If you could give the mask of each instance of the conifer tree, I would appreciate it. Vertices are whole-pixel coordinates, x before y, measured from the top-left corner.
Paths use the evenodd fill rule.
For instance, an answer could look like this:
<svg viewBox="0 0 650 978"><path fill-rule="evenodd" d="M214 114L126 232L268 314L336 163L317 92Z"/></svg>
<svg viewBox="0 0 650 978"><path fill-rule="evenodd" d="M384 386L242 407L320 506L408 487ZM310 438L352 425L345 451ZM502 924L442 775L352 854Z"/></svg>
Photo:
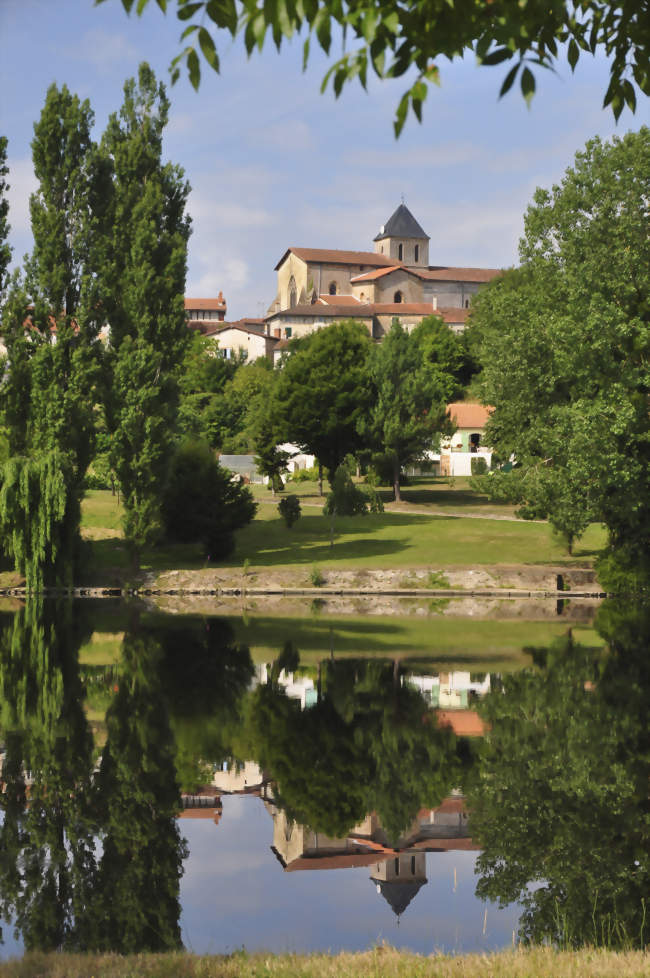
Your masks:
<svg viewBox="0 0 650 978"><path fill-rule="evenodd" d="M10 228L8 220L9 205L7 197L7 192L9 188L6 178L9 172L7 164L7 138L0 135L0 302L1 304L6 285L8 269L11 258L11 249L7 241Z"/></svg>
<svg viewBox="0 0 650 978"><path fill-rule="evenodd" d="M148 65L142 64L137 78L126 82L124 102L119 114L111 116L101 146L112 168L111 230L101 273L111 331L110 367L112 392L107 405L107 419L112 438L111 460L119 481L125 506L125 532L136 567L142 546L155 539L160 529L160 494L172 449L173 425L178 397L177 375L187 341L184 308L184 292L190 220L184 213L189 187L180 168L162 161L162 139L170 105L163 88Z"/></svg>
<svg viewBox="0 0 650 978"><path fill-rule="evenodd" d="M35 249L26 264L25 286L16 282L4 312L5 334L9 365L0 396L0 406L6 429L9 455L0 478L0 524L4 549L26 577L27 587L38 590L44 584L71 584L79 554L80 505L85 472L92 455L94 436L94 389L97 378L98 357L95 341L101 322L101 311L96 302L96 282L90 268L90 256L99 232L90 206L94 184L91 131L94 117L89 103L54 85L48 91L43 112L34 127L33 160L39 186L30 203Z"/></svg>

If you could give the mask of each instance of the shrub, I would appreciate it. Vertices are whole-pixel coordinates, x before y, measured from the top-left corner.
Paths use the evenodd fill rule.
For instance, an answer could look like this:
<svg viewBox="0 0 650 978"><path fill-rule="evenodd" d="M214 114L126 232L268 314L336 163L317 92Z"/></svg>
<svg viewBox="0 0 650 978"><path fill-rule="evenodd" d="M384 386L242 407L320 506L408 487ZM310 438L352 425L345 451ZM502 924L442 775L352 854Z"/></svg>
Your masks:
<svg viewBox="0 0 650 978"><path fill-rule="evenodd" d="M295 482L318 481L318 469L315 465L309 468L300 469L293 472L290 477L290 480Z"/></svg>
<svg viewBox="0 0 650 978"><path fill-rule="evenodd" d="M374 486L370 485L366 485L362 491L366 498L369 513L384 513L384 504L379 494Z"/></svg>
<svg viewBox="0 0 650 978"><path fill-rule="evenodd" d="M328 495L323 510L324 515L351 516L365 514L368 508L368 498L365 492L354 485L348 470L345 466L341 465L336 471L331 491Z"/></svg>
<svg viewBox="0 0 650 978"><path fill-rule="evenodd" d="M233 481L231 473L220 466L207 442L191 440L182 442L173 456L162 498L161 509L166 538L171 542L200 543L205 553L213 559L223 558L234 550L234 531L253 520L257 507L250 490Z"/></svg>
<svg viewBox="0 0 650 978"><path fill-rule="evenodd" d="M481 456L471 458L471 476L477 476L484 475L488 470L487 462L485 458Z"/></svg>
<svg viewBox="0 0 650 978"><path fill-rule="evenodd" d="M301 517L301 509L298 497L294 494L290 494L280 500L278 507L279 512L287 527L291 528L296 521Z"/></svg>
<svg viewBox="0 0 650 978"><path fill-rule="evenodd" d="M318 567L314 566L311 570L310 574L310 578L312 586L317 588L322 587L325 583L325 579L322 573Z"/></svg>

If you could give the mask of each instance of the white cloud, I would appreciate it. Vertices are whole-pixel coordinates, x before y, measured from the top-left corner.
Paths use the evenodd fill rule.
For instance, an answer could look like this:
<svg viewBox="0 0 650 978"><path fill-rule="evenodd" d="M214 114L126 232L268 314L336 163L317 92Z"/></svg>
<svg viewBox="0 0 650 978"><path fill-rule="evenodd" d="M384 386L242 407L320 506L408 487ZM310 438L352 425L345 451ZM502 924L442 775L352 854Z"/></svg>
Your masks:
<svg viewBox="0 0 650 978"><path fill-rule="evenodd" d="M311 127L305 122L294 119L280 119L258 130L251 134L248 141L254 143L257 147L262 146L272 149L280 149L284 151L288 149L292 152L314 150L315 142Z"/></svg>

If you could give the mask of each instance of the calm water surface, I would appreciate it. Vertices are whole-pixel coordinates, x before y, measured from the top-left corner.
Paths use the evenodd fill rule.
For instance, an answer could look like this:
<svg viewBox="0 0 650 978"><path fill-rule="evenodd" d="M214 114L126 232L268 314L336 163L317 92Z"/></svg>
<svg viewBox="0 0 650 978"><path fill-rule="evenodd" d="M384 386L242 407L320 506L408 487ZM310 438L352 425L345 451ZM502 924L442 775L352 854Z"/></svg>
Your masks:
<svg viewBox="0 0 650 978"><path fill-rule="evenodd" d="M164 614L140 604L88 601L0 606L0 737L2 744L0 903L5 957L30 947L138 951L184 947L195 952L365 949L381 941L422 952L491 950L524 940L642 946L649 941L645 919L650 890L650 730L650 609L609 600L596 610L587 606L413 604L392 617L370 607L256 608L244 615Z"/></svg>

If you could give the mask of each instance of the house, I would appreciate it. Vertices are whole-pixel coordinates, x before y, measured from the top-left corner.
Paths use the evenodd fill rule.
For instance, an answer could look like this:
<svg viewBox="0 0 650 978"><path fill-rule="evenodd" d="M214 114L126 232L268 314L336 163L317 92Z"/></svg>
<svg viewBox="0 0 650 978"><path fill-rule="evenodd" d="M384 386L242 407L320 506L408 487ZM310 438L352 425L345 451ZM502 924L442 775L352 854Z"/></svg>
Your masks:
<svg viewBox="0 0 650 978"><path fill-rule="evenodd" d="M194 298L186 297L184 302L187 324L189 328L203 333L217 322L224 322L227 306L221 290L216 298Z"/></svg>
<svg viewBox="0 0 650 978"><path fill-rule="evenodd" d="M472 297L482 285L502 273L495 268L464 268L429 265L429 237L403 202L374 238L374 251L353 251L289 247L277 263L277 293L267 312L266 333L280 340L302 336L335 321L352 318L363 323L372 337L380 340L397 316L406 328L412 328L428 316L437 314L456 331L463 330Z"/></svg>
<svg viewBox="0 0 650 978"><path fill-rule="evenodd" d="M243 354L248 362L264 357L273 360L273 350L278 341L275 337L266 335L264 331L264 321L260 319L243 319L233 322L223 322L217 325L213 325L203 330L203 335L213 339L218 343L218 352L228 359L238 357Z"/></svg>
<svg viewBox="0 0 650 978"><path fill-rule="evenodd" d="M453 435L442 440L440 455L440 474L444 476L468 476L472 474L472 459L483 458L488 469L491 465L492 451L484 442L484 429L493 408L476 402L454 402L447 405L447 410L456 427L456 431Z"/></svg>

